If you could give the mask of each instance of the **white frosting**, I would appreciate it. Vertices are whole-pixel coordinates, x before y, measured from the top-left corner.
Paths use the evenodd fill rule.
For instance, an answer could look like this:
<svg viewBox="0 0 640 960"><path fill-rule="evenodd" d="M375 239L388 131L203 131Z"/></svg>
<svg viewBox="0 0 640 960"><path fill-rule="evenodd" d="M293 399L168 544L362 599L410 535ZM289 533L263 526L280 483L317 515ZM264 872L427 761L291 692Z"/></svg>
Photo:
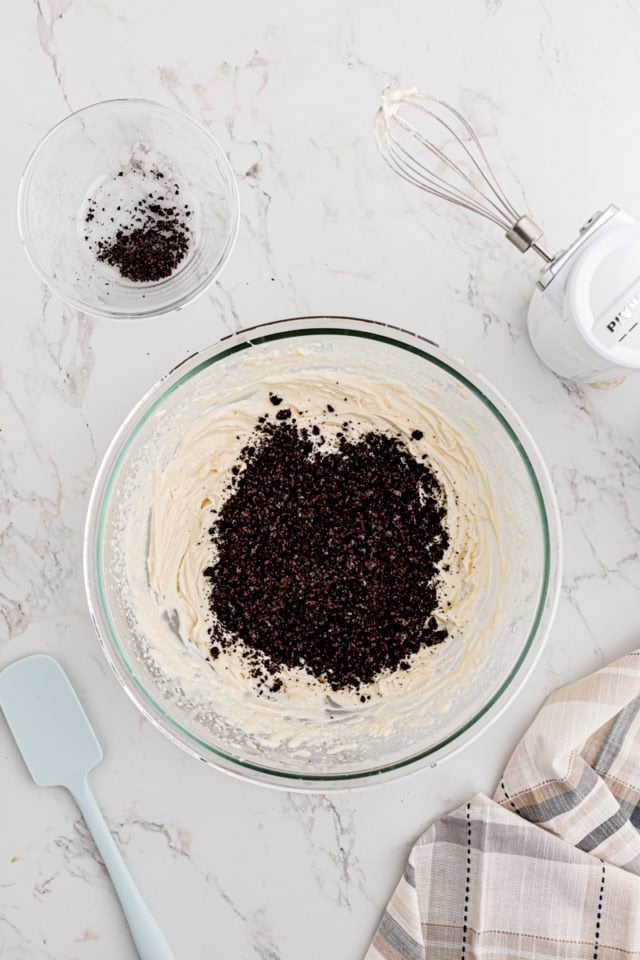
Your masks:
<svg viewBox="0 0 640 960"><path fill-rule="evenodd" d="M155 463L142 465L146 476L126 506L126 557L128 584L135 619L146 640L147 652L157 669L182 691L183 699L239 729L262 747L285 745L302 753L316 743L328 752L341 750L351 735L385 736L400 724L424 723L426 704L431 713L446 711L452 686L483 661L482 637L491 626L499 604L494 585L500 581L497 519L505 514L494 502L493 486L473 445L439 413L436 393L428 403L428 387L419 396L393 378L369 380L364 373L305 367L302 349L297 370L291 375L291 357L280 363L277 352L261 359L252 371L252 359L245 360L250 382L242 392L227 388L226 394L214 383L198 392L186 409L172 415L170 428L158 443ZM215 558L208 530L226 495L230 472L260 416L270 409L269 391L281 395L300 423L318 423L328 439L349 419L354 436L374 430L398 435L418 457L425 453L445 492L450 543L442 564L439 619L454 638L439 647L423 649L412 658L410 671L388 672L366 688L336 692L301 669L284 669L282 691L260 695L240 650L223 651L215 661L208 661L208 583L202 572ZM455 642L457 652L445 678L437 669L439 651ZM424 433L420 441L409 439L416 427ZM362 704L361 693L372 697ZM337 414L326 412L330 403Z"/></svg>

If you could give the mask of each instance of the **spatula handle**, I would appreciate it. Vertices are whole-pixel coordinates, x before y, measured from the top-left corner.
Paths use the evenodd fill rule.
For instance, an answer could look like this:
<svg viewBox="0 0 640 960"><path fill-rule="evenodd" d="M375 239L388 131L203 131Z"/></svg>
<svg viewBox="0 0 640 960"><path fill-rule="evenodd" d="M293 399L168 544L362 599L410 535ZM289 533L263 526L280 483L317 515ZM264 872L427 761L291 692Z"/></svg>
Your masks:
<svg viewBox="0 0 640 960"><path fill-rule="evenodd" d="M120 901L141 960L175 960L175 957L150 910L133 880L124 862L87 782L85 777L78 785L70 789L89 829L111 878Z"/></svg>

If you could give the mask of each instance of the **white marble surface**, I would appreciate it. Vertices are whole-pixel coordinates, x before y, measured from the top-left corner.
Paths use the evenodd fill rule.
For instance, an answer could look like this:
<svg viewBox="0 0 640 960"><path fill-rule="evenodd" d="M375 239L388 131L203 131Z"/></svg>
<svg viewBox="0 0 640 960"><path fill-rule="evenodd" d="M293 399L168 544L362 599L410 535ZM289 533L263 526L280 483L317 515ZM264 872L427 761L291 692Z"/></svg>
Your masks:
<svg viewBox="0 0 640 960"><path fill-rule="evenodd" d="M0 504L0 667L29 652L49 651L67 666L106 750L92 784L129 863L179 958L253 960L355 960L362 955L412 839L430 820L478 790L490 792L505 758L548 690L638 645L640 602L640 378L608 393L570 388L540 366L527 341L523 312L539 265L511 251L499 235L442 206L433 206L390 175L374 151L370 124L385 85L418 83L459 104L481 131L500 175L516 197L521 183L531 213L546 225L550 246L565 244L592 211L614 201L640 216L637 168L640 4L637 0L522 0L518 1L330 0L318 4L147 0L38 0L5 9L0 64L4 94L0 216L3 289L0 406L2 489ZM487 734L456 759L393 785L328 797L291 795L241 783L191 760L146 723L124 696L103 660L86 613L81 574L82 525L92 478L111 435L136 398L174 363L235 326L306 313L336 313L389 321L427 334L491 379L526 420L550 465L564 519L566 559L562 600L548 647L524 693ZM210 294L180 314L138 325L96 322L63 306L38 283L19 246L14 211L18 179L27 155L43 132L66 113L100 98L143 95L182 108L206 124L225 146L239 181L243 214L238 246L222 279ZM3 960L127 960L136 956L114 895L70 798L63 791L38 789L30 782L5 725L0 721L0 950Z"/></svg>

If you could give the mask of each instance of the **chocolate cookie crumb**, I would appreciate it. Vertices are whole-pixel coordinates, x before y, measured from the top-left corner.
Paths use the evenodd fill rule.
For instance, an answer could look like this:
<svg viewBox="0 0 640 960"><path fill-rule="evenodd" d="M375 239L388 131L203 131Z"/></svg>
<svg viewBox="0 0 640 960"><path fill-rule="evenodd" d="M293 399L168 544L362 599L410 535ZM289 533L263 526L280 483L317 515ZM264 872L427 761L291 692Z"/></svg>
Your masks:
<svg viewBox="0 0 640 960"><path fill-rule="evenodd" d="M152 282L168 277L185 257L189 247L189 243L185 230L179 225L171 221L163 221L159 220L126 233L118 231L115 239L101 250L97 258L100 262L105 262L116 268L124 278L139 282Z"/></svg>
<svg viewBox="0 0 640 960"><path fill-rule="evenodd" d="M434 474L394 437L371 432L356 440L343 439L325 452L284 417L258 426L241 457L243 467L210 530L217 560L203 572L209 583L211 651L242 646L259 686L268 675L267 691L277 691L281 669L300 667L335 690L358 687L393 669L409 670L411 656L425 646L441 643L448 635L437 623L439 565L449 544L443 491Z"/></svg>
<svg viewBox="0 0 640 960"><path fill-rule="evenodd" d="M414 440L418 441L422 439L424 435L423 431L422 431L418 429L414 429L411 434L411 438Z"/></svg>
<svg viewBox="0 0 640 960"><path fill-rule="evenodd" d="M177 206L165 203L164 194L151 192L129 207L124 200L126 188L123 184L123 194L109 194L109 209L101 205L100 210L105 216L96 215L98 204L95 198L90 200L84 220L94 229L106 231L102 238L86 235L85 240L99 262L106 263L115 268L123 278L136 282L155 282L169 277L187 256L191 242L191 231L186 221L188 207L183 214ZM129 173L143 184L150 171L136 170ZM150 175L156 180L165 178L164 172L152 170ZM123 170L111 177L115 183L125 175Z"/></svg>

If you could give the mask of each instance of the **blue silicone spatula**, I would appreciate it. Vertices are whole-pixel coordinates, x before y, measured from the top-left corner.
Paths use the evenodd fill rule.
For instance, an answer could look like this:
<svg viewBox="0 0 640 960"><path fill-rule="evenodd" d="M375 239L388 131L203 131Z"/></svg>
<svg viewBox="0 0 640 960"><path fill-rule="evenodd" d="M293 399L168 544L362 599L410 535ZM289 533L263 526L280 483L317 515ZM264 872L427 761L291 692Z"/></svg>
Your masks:
<svg viewBox="0 0 640 960"><path fill-rule="evenodd" d="M45 655L34 655L15 662L0 672L0 705L32 777L39 786L65 786L74 798L92 835L118 895L140 957L144 960L174 960L174 956L150 910L134 882L119 852L87 782L87 775L102 759L102 750L80 702L65 673L55 660Z"/></svg>

